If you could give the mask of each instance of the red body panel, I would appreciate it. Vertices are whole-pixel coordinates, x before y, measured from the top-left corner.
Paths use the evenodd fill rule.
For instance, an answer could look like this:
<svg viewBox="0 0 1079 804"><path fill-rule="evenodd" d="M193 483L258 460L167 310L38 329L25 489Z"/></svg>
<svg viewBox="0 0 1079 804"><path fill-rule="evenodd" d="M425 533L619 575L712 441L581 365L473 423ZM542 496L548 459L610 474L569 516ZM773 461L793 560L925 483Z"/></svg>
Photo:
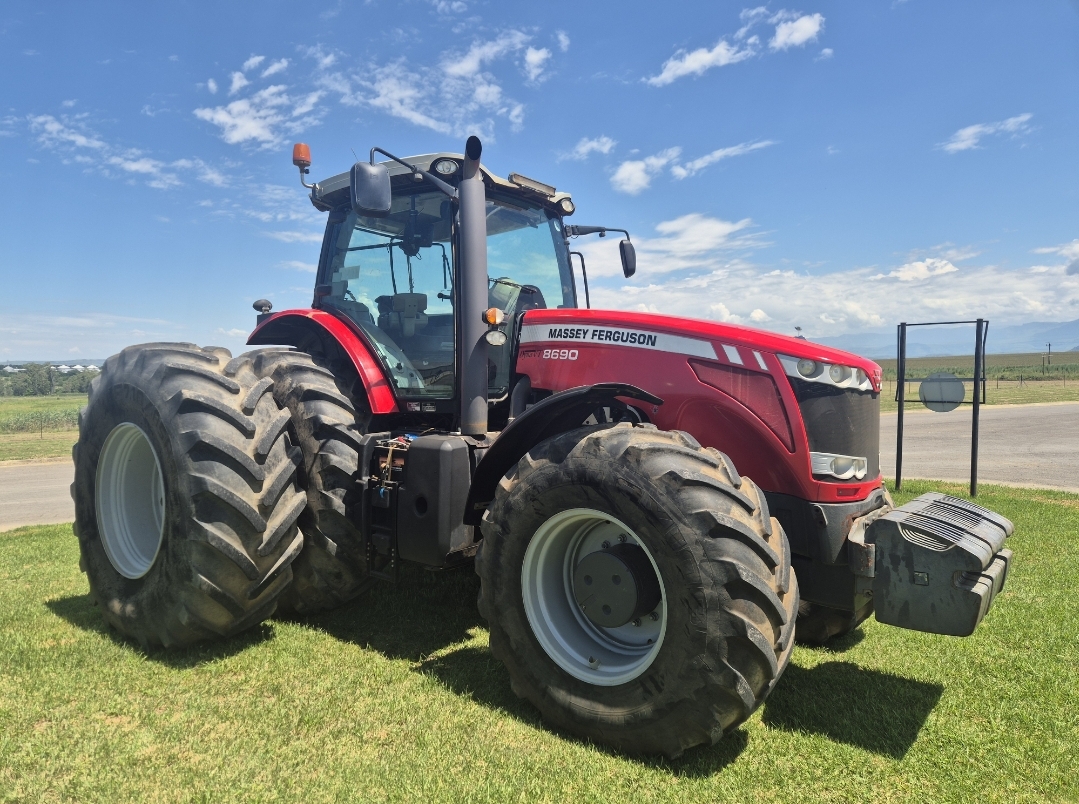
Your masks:
<svg viewBox="0 0 1079 804"><path fill-rule="evenodd" d="M767 490L820 502L849 502L863 499L882 483L879 476L861 483L827 483L813 479L806 434L795 397L776 353L865 369L876 391L880 391L881 369L876 363L854 355L802 340L744 327L651 314L576 309L528 311L525 316L516 370L529 376L533 387L558 391L582 385L612 381L631 383L664 399L664 404L645 412L660 429L680 429L691 433L702 445L716 447L730 456L738 469ZM738 398L701 381L690 362L743 376L747 371L770 376L775 384L748 383ZM595 341L595 326L620 329L620 337L630 341L643 336L649 343L643 348L633 342ZM775 425L775 400L760 397L762 387L779 394L790 430ZM549 338L550 328L563 328L563 338ZM793 438L793 449L788 448L787 439Z"/></svg>
<svg viewBox="0 0 1079 804"><path fill-rule="evenodd" d="M350 358L366 390L372 413L381 414L398 412L398 406L391 386L361 331L355 325L325 311L310 309L296 309L274 313L259 324L249 337L247 344L282 343L275 334L285 324L296 324L298 319L303 319L303 325L319 327L342 348Z"/></svg>

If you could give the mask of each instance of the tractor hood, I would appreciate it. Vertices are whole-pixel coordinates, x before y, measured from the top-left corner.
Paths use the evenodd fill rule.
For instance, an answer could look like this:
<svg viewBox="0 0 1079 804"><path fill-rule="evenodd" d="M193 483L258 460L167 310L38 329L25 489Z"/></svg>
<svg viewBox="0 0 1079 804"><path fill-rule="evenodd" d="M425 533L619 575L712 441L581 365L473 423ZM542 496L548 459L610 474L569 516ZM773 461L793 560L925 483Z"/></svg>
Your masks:
<svg viewBox="0 0 1079 804"><path fill-rule="evenodd" d="M738 347L863 369L869 377L875 391L879 392L881 384L881 367L874 362L854 354L804 340L754 328L705 320L646 313L609 310L560 309L530 310L524 317L523 326L547 325L557 328L589 328L587 333L578 332L575 339L585 340L601 334L592 327L604 326L650 334L658 334L711 342L718 355L725 346Z"/></svg>

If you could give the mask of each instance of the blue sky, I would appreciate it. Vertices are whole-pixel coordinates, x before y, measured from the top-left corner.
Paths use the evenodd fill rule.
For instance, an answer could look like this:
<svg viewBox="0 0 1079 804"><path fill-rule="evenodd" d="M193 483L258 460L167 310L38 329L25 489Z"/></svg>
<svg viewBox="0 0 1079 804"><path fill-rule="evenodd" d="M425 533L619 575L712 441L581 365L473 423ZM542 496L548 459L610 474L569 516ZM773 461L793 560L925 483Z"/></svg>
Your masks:
<svg viewBox="0 0 1079 804"><path fill-rule="evenodd" d="M640 268L631 283L621 279L613 241L585 240L594 306L653 310L823 337L891 328L896 322L982 315L998 324L1079 319L1079 105L1079 4L870 0L751 6L727 3L608 4L374 0L368 3L98 4L5 2L0 10L0 141L8 176L0 195L0 359L100 358L142 340L185 340L239 350L255 319L250 302L265 295L279 309L308 304L324 217L310 206L289 159L293 140L311 143L315 179L341 172L374 144L402 154L461 149L470 132L484 137L484 164L499 174L516 171L572 192L578 209L572 221L628 228L637 244Z"/></svg>

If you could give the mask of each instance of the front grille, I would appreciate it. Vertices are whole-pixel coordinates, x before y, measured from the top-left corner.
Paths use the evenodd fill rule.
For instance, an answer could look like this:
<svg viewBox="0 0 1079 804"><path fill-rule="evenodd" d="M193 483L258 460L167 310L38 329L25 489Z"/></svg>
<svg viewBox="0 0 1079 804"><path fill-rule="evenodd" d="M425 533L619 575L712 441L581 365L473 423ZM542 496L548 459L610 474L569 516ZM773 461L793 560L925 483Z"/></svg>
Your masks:
<svg viewBox="0 0 1079 804"><path fill-rule="evenodd" d="M860 481L854 477L844 482L829 475L818 478L832 482L858 483L876 478L879 473L879 394L874 392L843 389L817 382L811 382L788 376L798 402L808 438L810 451L867 458L867 475Z"/></svg>

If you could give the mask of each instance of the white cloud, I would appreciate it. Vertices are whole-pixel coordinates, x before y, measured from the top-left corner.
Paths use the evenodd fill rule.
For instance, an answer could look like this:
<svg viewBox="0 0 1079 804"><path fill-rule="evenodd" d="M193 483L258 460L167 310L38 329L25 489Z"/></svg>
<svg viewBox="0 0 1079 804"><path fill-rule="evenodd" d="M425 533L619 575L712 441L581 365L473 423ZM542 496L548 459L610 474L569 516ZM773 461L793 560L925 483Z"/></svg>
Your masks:
<svg viewBox="0 0 1079 804"><path fill-rule="evenodd" d="M760 36L750 34L753 28L766 21L775 26L774 33L769 42L769 48L774 52L815 41L823 28L824 18L820 13L808 14L783 10L772 14L765 6L743 9L740 15L743 24L733 36L734 45L722 36L713 48L699 48L692 51L680 50L664 63L659 73L646 79L647 83L654 86L664 86L688 75L701 75L710 69L737 63L758 55L760 51ZM827 58L832 54L829 48L827 57L822 53L821 58Z"/></svg>
<svg viewBox="0 0 1079 804"><path fill-rule="evenodd" d="M789 19L789 12L779 12L772 20L777 23L773 37L769 42L769 46L773 51L786 50L792 47L801 46L817 39L824 25L824 17L819 13L799 16L793 19Z"/></svg>
<svg viewBox="0 0 1079 804"><path fill-rule="evenodd" d="M66 100L62 101L61 106L64 108L71 108L75 106L78 100L70 99L72 100Z"/></svg>
<svg viewBox="0 0 1079 804"><path fill-rule="evenodd" d="M450 133L452 127L447 123L417 110L426 103L429 88L419 75L409 72L402 61L376 69L373 74L373 78L368 86L373 90L373 94L362 99L369 105L412 123L445 134Z"/></svg>
<svg viewBox="0 0 1079 804"><path fill-rule="evenodd" d="M832 58L834 54L833 48L823 48L820 52L816 60L819 61L827 60Z"/></svg>
<svg viewBox="0 0 1079 804"><path fill-rule="evenodd" d="M1079 257L1079 238L1068 243L1055 246L1041 247L1033 250L1034 253L1043 254L1060 254L1066 257Z"/></svg>
<svg viewBox="0 0 1079 804"><path fill-rule="evenodd" d="M542 80L546 62L551 58L551 51L546 48L538 49L530 47L525 51L524 63L525 73L529 82L538 82Z"/></svg>
<svg viewBox="0 0 1079 804"><path fill-rule="evenodd" d="M200 158L180 159L169 162L151 157L139 149L111 146L98 136L84 127L81 121L67 119L59 120L47 114L28 118L31 132L37 135L37 142L47 148L70 154L72 160L106 176L115 177L142 178L148 186L160 189L167 189L181 185L184 172L192 172L199 181L219 187L227 186L228 179ZM95 157L87 157L82 151L97 152Z"/></svg>
<svg viewBox="0 0 1079 804"><path fill-rule="evenodd" d="M231 83L228 95L234 95L250 83L243 73L238 71L231 74Z"/></svg>
<svg viewBox="0 0 1079 804"><path fill-rule="evenodd" d="M209 78L206 84L208 89L211 94L215 94L218 90L218 86L216 82L213 78Z"/></svg>
<svg viewBox="0 0 1079 804"><path fill-rule="evenodd" d="M467 4L461 0L432 0L432 4L437 12L441 14L462 13L467 10Z"/></svg>
<svg viewBox="0 0 1079 804"><path fill-rule="evenodd" d="M667 165L677 158L682 150L676 146L640 160L628 160L620 164L611 178L611 185L618 191L633 195L638 194L649 186L653 177Z"/></svg>
<svg viewBox="0 0 1079 804"><path fill-rule="evenodd" d="M302 49L304 55L315 60L318 69L323 70L329 69L336 62L337 58L336 54L328 52L320 45L316 45Z"/></svg>
<svg viewBox="0 0 1079 804"><path fill-rule="evenodd" d="M512 29L493 40L474 43L466 53L455 58L444 59L442 68L446 75L455 78L470 78L478 75L485 64L511 52L521 49L529 39L528 35Z"/></svg>
<svg viewBox="0 0 1079 804"><path fill-rule="evenodd" d="M719 149L682 165L678 164L672 165L671 172L678 179L684 179L693 175L708 166L724 159L742 155L773 145L773 141L766 140L748 143L742 143L737 145Z"/></svg>
<svg viewBox="0 0 1079 804"><path fill-rule="evenodd" d="M582 138L576 145L572 151L559 157L560 161L564 159L585 160L592 153L608 154L618 142L607 136L603 135L594 139Z"/></svg>
<svg viewBox="0 0 1079 804"><path fill-rule="evenodd" d="M558 30L556 35L560 50L564 52L568 51L570 44L570 38L564 31Z"/></svg>
<svg viewBox="0 0 1079 804"><path fill-rule="evenodd" d="M278 231L272 232L265 232L266 236L287 243L321 243L323 239L323 233L319 232Z"/></svg>
<svg viewBox="0 0 1079 804"><path fill-rule="evenodd" d="M353 73L323 71L317 82L322 89L335 94L347 105L372 107L438 133L459 135L477 134L489 140L494 138L495 118L504 118L515 131L523 126L525 107L505 93L499 80L490 70L496 62L521 51L531 38L525 34L511 29L491 40L474 42L466 52L449 52L442 54L437 68L409 64L404 58L382 65L369 65L364 70Z"/></svg>
<svg viewBox="0 0 1079 804"><path fill-rule="evenodd" d="M886 274L876 274L871 279L880 279L888 277L893 277L903 282L909 282L925 280L935 276L956 272L960 270L947 259L937 258L928 258L924 260L909 262Z"/></svg>
<svg viewBox="0 0 1079 804"><path fill-rule="evenodd" d="M265 57L260 55L253 55L243 63L242 68L243 72L256 68L264 61Z"/></svg>
<svg viewBox="0 0 1079 804"><path fill-rule="evenodd" d="M72 350L72 343L78 344L79 353L94 356L113 354L133 342L194 340L185 324L162 319L122 316L104 312L85 311L75 315L68 315L37 312L6 312L0 325L2 350L16 359L41 360Z"/></svg>
<svg viewBox="0 0 1079 804"><path fill-rule="evenodd" d="M1003 325L1034 320L1069 320L1079 305L1079 273L1069 274L1066 265L1006 269L992 265L957 268L946 260L930 258L882 272L874 268L856 268L814 274L753 263L752 250L766 244L754 237L752 221L727 222L696 213L660 223L655 237L635 237L638 271L630 284L622 279L617 249L608 241L580 241L587 261L594 307L673 313L683 316L759 325L789 334L797 324L812 338L889 326L899 321L989 317ZM1070 246L1052 247L1057 254Z"/></svg>
<svg viewBox="0 0 1079 804"><path fill-rule="evenodd" d="M1027 124L1033 115L1029 112L998 122L972 125L959 130L948 140L939 144L940 148L948 153L955 153L977 148L981 139L986 136L1001 133L1009 133L1016 137L1028 134L1032 130Z"/></svg>
<svg viewBox="0 0 1079 804"><path fill-rule="evenodd" d="M65 146L98 150L106 148L106 143L95 135L75 127L81 124L66 119L62 121L50 115L29 116L28 121L32 132L37 134L39 143L47 147L53 148Z"/></svg>
<svg viewBox="0 0 1079 804"><path fill-rule="evenodd" d="M712 49L702 48L689 52L681 50L664 63L659 74L646 79L651 86L665 86L684 76L691 75L701 75L709 69L734 64L756 55L758 43L754 37L746 42L745 47L732 45L722 38Z"/></svg>
<svg viewBox="0 0 1079 804"><path fill-rule="evenodd" d="M259 143L264 147L269 147L280 142L285 134L296 133L312 121L304 117L314 108L321 96L318 92L296 99L289 96L285 85L271 85L246 98L235 100L226 105L212 108L198 108L194 110L195 117L220 127L222 139L229 144Z"/></svg>
<svg viewBox="0 0 1079 804"><path fill-rule="evenodd" d="M753 224L749 218L731 222L698 213L691 213L656 225L655 229L659 236L650 238L637 237L633 240L638 257L638 265L648 265L651 274L670 274L711 267L721 254L747 250L767 245L752 232ZM612 248L606 240L583 240L579 249L585 253L590 277L612 277L622 275L617 249Z"/></svg>
<svg viewBox="0 0 1079 804"><path fill-rule="evenodd" d="M290 260L279 263L281 267L304 272L315 273L317 270L317 265L312 263L308 263L296 260Z"/></svg>
<svg viewBox="0 0 1079 804"><path fill-rule="evenodd" d="M260 74L263 79L286 70L289 64L289 59L283 58L272 63Z"/></svg>

